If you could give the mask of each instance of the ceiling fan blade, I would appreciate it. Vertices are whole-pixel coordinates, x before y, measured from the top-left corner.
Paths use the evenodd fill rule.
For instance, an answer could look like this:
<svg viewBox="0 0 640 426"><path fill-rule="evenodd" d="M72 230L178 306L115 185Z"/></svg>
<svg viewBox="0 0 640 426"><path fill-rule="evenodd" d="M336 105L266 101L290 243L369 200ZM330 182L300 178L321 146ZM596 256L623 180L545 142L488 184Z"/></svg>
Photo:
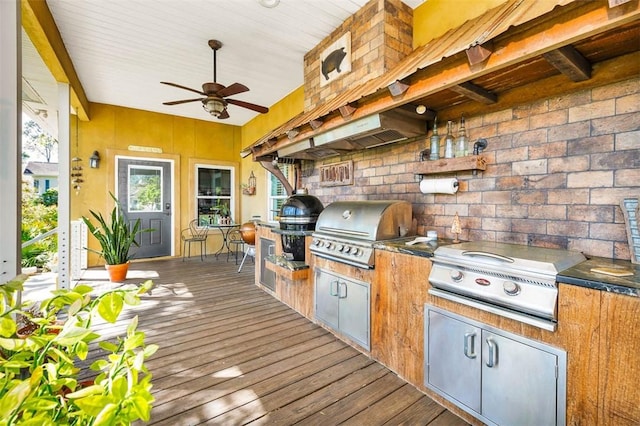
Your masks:
<svg viewBox="0 0 640 426"><path fill-rule="evenodd" d="M229 116L228 112L225 108L221 114L216 118L221 119L225 119L229 118Z"/></svg>
<svg viewBox="0 0 640 426"><path fill-rule="evenodd" d="M249 91L249 88L239 83L235 83L217 92L218 96L223 97L230 96Z"/></svg>
<svg viewBox="0 0 640 426"><path fill-rule="evenodd" d="M261 113L266 113L270 110L269 109L263 106L258 105L242 101L231 99L225 99L228 103L232 104L252 110Z"/></svg>
<svg viewBox="0 0 640 426"><path fill-rule="evenodd" d="M201 98L197 98L195 99L179 100L177 101L163 102L163 105L174 105L192 102L196 101L200 101L204 100Z"/></svg>
<svg viewBox="0 0 640 426"><path fill-rule="evenodd" d="M207 94L198 90L194 89L184 86L173 83L167 82L161 82L161 84L163 84L190 91L200 94L204 96L207 96Z"/></svg>

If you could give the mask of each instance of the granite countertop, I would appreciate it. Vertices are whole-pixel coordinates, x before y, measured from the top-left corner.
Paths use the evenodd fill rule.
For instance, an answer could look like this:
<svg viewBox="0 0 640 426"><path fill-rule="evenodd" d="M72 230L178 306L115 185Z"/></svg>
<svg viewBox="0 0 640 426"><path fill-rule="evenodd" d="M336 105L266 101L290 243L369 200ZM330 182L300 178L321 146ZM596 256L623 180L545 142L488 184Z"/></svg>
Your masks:
<svg viewBox="0 0 640 426"><path fill-rule="evenodd" d="M560 272L557 277L557 281L561 283L566 283L599 290L627 295L636 297L640 297L640 265L634 264L627 260L617 260L606 258L591 257L586 261ZM621 277L613 276L591 271L592 268L612 268L616 270L628 270L633 272L633 275Z"/></svg>

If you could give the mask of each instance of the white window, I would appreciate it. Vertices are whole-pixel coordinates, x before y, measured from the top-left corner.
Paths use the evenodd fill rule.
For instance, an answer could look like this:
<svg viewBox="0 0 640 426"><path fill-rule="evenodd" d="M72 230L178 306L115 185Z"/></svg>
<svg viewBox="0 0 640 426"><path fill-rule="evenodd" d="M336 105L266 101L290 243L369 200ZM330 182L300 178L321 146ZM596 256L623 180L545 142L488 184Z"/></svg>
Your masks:
<svg viewBox="0 0 640 426"><path fill-rule="evenodd" d="M233 188L235 188L235 170L231 167L211 165L196 165L195 175L196 189L196 207L198 222L201 225L216 224L221 217L232 217L232 214L235 210L235 201Z"/></svg>
<svg viewBox="0 0 640 426"><path fill-rule="evenodd" d="M267 171L268 193L268 221L272 222L277 220L281 206L282 206L288 197L285 189L281 182L271 173ZM279 167L290 183L293 174L293 165L280 164Z"/></svg>

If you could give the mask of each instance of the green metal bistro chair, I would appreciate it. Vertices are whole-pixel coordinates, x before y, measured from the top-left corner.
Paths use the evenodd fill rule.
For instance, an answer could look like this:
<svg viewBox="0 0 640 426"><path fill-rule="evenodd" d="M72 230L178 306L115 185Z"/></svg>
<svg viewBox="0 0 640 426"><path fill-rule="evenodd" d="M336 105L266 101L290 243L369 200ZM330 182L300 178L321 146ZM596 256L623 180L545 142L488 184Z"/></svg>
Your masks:
<svg viewBox="0 0 640 426"><path fill-rule="evenodd" d="M194 243L200 244L200 253L201 261L203 261L206 256L206 244L208 229L206 226L198 227L198 220L194 219L189 223L189 227L182 230L181 234L181 238L183 242L183 249L182 253L183 261L185 260L185 253L188 253L187 257L190 257L191 244ZM188 250L186 249L188 244Z"/></svg>
<svg viewBox="0 0 640 426"><path fill-rule="evenodd" d="M234 229L229 233L228 238L228 243L232 251L227 251L227 262L229 259L229 255L233 252L235 259L235 264L238 265L238 258L239 258L238 254L244 252L244 248L245 242L243 239L240 230Z"/></svg>

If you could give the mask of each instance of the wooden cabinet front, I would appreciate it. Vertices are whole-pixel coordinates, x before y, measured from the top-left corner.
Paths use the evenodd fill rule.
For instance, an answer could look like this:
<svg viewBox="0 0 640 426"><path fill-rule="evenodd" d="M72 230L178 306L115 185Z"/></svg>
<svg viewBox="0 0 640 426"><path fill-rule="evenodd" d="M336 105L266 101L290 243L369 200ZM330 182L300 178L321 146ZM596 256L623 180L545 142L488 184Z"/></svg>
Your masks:
<svg viewBox="0 0 640 426"><path fill-rule="evenodd" d="M426 258L380 250L376 250L374 277L372 289L372 314L371 355L415 386L422 387L423 379L423 347L424 343L423 310L428 298L427 292L431 261Z"/></svg>
<svg viewBox="0 0 640 426"><path fill-rule="evenodd" d="M598 390L599 400L598 424L622 426L640 425L640 298L617 294L602 292L602 300L599 354L599 385Z"/></svg>

